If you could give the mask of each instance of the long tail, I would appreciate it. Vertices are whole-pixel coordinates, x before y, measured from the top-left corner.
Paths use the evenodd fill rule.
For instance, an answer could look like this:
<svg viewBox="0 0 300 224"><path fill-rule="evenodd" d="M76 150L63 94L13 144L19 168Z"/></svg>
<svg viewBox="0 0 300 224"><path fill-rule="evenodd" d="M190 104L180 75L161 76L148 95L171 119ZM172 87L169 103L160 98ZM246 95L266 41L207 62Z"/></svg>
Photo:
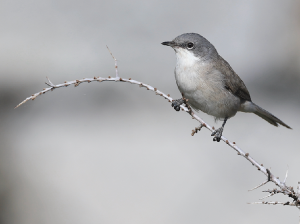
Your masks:
<svg viewBox="0 0 300 224"><path fill-rule="evenodd" d="M282 124L280 125L287 127L285 128L291 129L291 127L286 124L278 118L273 115L267 111L257 105L252 102L252 103L255 107L255 109L254 113L265 120L271 124L275 126L278 126L278 124Z"/></svg>

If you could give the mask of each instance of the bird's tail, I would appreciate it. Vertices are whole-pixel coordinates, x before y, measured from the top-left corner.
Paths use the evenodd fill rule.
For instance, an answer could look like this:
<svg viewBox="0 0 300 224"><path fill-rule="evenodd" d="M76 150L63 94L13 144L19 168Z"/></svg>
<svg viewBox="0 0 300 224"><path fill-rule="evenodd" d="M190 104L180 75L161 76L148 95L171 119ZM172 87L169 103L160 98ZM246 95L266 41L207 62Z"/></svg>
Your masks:
<svg viewBox="0 0 300 224"><path fill-rule="evenodd" d="M287 128L291 129L291 127L290 127L278 118L273 115L267 111L257 105L252 102L252 103L255 107L255 109L254 113L258 116L262 118L271 124L275 126L278 126L278 124L282 124L281 125L286 127Z"/></svg>

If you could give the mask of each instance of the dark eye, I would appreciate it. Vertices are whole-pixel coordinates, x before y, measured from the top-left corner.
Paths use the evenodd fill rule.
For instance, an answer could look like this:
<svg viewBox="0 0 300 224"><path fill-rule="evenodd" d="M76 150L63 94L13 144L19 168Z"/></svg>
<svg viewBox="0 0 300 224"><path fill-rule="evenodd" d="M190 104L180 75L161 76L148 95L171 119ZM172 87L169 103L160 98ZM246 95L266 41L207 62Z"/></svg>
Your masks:
<svg viewBox="0 0 300 224"><path fill-rule="evenodd" d="M187 49L193 49L194 48L194 44L191 42L190 41L187 45Z"/></svg>

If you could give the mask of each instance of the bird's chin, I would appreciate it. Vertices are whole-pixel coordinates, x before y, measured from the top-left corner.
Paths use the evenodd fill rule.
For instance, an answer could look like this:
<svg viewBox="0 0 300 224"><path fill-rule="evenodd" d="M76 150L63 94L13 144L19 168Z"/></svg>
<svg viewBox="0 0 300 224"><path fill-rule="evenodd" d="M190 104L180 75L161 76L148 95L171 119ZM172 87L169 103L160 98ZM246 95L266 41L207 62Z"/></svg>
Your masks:
<svg viewBox="0 0 300 224"><path fill-rule="evenodd" d="M174 46L172 47L176 53L178 53L179 47L178 46Z"/></svg>

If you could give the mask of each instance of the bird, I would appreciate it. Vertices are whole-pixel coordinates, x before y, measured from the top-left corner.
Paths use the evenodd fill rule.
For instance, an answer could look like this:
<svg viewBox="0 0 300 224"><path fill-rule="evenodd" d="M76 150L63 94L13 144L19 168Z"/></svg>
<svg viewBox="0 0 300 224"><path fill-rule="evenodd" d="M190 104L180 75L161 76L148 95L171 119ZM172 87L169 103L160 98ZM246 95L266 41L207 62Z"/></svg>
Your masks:
<svg viewBox="0 0 300 224"><path fill-rule="evenodd" d="M196 33L185 33L170 41L163 42L160 44L172 47L175 52L177 60L175 68L175 77L178 88L184 98L172 101L172 106L175 110L180 111L180 105L186 102L186 98L188 103L194 110L199 111L199 110L212 116L217 120L223 120L222 126L214 131L210 136L214 136L213 141L220 142L225 124L228 119L236 115L237 111L249 113L253 113L275 126L281 125L291 130L291 127L269 112L254 103L246 86L239 76L235 72L227 61L222 58L218 53L215 47L204 37Z"/></svg>

